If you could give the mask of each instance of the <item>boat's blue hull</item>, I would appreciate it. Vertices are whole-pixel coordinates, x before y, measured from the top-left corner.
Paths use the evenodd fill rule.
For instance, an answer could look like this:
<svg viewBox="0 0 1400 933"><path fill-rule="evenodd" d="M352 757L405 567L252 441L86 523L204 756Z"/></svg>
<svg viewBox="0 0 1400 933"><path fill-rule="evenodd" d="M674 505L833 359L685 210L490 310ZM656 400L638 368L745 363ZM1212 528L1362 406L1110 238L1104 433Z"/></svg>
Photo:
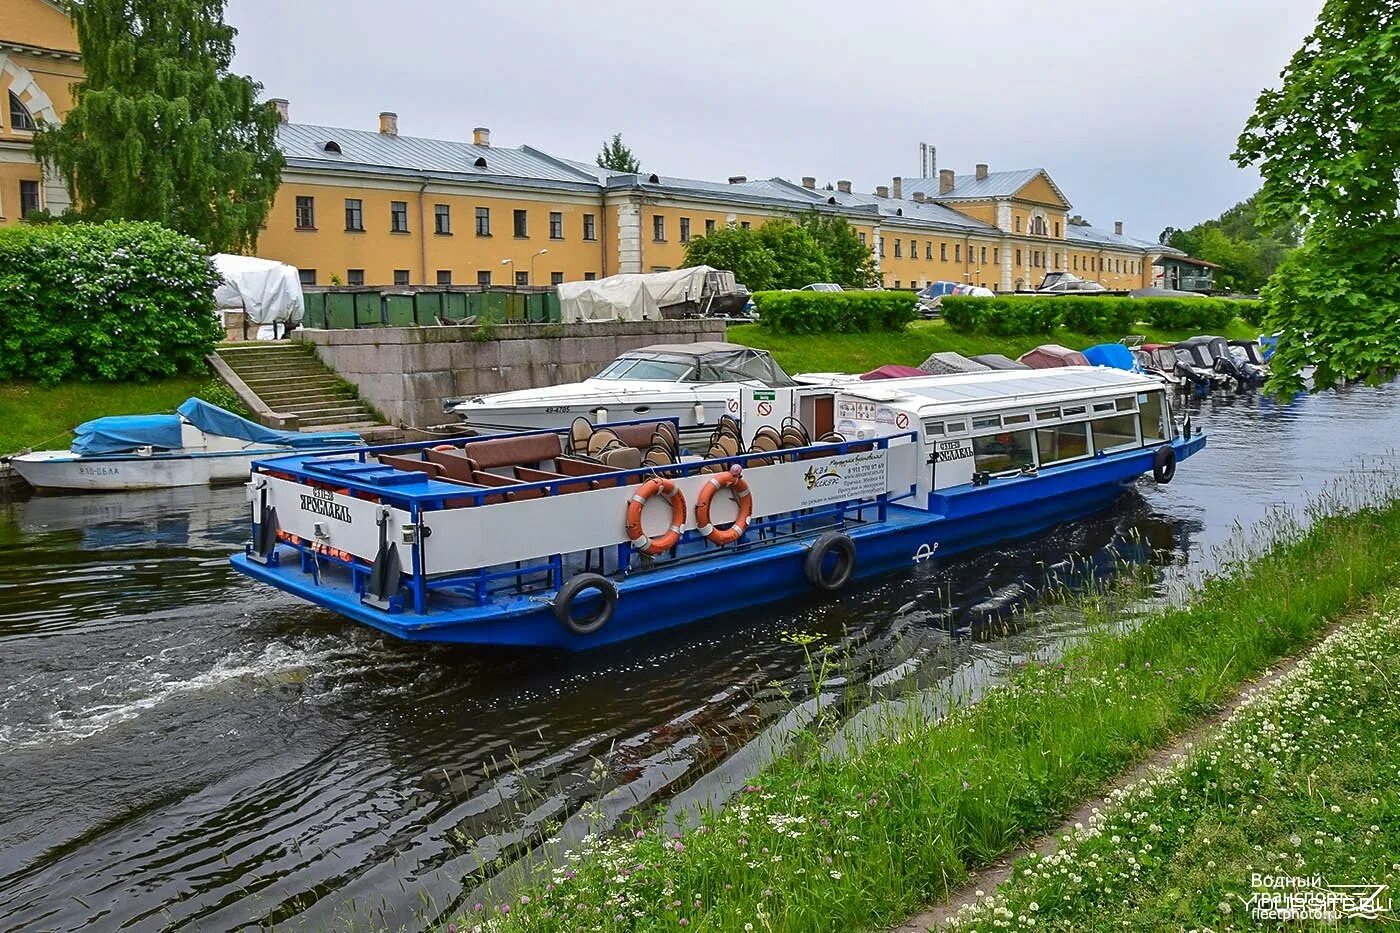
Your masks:
<svg viewBox="0 0 1400 933"><path fill-rule="evenodd" d="M746 609L812 591L803 569L811 538L777 542L629 576L617 583L618 599L613 617L600 631L586 637L571 633L555 620L547 597L526 595L481 606L386 613L363 603L348 581L323 575L319 583L302 571L294 552L284 547L286 559L270 567L236 554L231 560L238 571L403 640L445 643L550 647L578 650L596 647L732 611ZM1031 534L1058 523L1082 517L1109 505L1130 483L1151 470L1155 447L1097 458L1042 472L1041 476L1000 480L983 487L962 487L932 496L931 511L890 504L887 521L845 527L856 547L855 577L866 577L929 559ZM1204 447L1205 437L1173 442L1180 460Z"/></svg>

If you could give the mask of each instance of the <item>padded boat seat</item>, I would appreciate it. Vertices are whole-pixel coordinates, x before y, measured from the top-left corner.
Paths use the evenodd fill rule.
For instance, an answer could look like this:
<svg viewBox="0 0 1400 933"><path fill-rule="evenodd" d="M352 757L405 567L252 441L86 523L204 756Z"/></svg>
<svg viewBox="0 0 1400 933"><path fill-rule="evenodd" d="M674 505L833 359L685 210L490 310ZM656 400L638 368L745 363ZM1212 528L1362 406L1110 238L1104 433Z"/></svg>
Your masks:
<svg viewBox="0 0 1400 933"><path fill-rule="evenodd" d="M613 473L615 468L597 462L577 459L570 457L555 458L554 466L561 474L579 477ZM593 480L594 488L607 488L618 484L618 480L610 479Z"/></svg>
<svg viewBox="0 0 1400 933"><path fill-rule="evenodd" d="M533 465L552 460L562 454L560 439L556 434L540 434L536 435L508 436L467 443L462 449L462 455L472 460L478 469L486 470L506 466Z"/></svg>
<svg viewBox="0 0 1400 933"><path fill-rule="evenodd" d="M516 477L522 482L532 483L568 479L569 477L561 473L555 473L518 466L514 470ZM595 483L583 479L568 483L562 483L556 487L559 494L564 494L588 490L597 487Z"/></svg>
<svg viewBox="0 0 1400 933"><path fill-rule="evenodd" d="M481 486L494 487L510 487L520 484L521 480L508 476L481 471L476 471L473 475L473 481ZM511 502L531 499L542 498L546 493L542 490L535 490L513 491L507 489L505 493L506 501Z"/></svg>
<svg viewBox="0 0 1400 933"><path fill-rule="evenodd" d="M472 475L475 469L475 463L455 450L443 450L429 449L424 452L428 461L440 467L442 477L468 483L473 483Z"/></svg>
<svg viewBox="0 0 1400 933"><path fill-rule="evenodd" d="M427 473L431 477L435 479L443 479L443 470L441 466L435 463L409 456L382 454L378 458L381 464L402 471Z"/></svg>
<svg viewBox="0 0 1400 933"><path fill-rule="evenodd" d="M608 430L612 431L625 444L629 446L643 449L651 445L651 436L659 430L663 430L661 421L629 425L615 426L609 426Z"/></svg>

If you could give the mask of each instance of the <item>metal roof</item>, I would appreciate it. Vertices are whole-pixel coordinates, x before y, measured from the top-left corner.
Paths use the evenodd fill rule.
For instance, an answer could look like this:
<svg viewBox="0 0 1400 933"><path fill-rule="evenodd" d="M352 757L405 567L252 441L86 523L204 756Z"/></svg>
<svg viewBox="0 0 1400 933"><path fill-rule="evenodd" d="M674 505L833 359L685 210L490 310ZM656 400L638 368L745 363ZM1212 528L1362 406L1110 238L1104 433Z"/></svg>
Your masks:
<svg viewBox="0 0 1400 933"><path fill-rule="evenodd" d="M1112 368L1096 366L1076 366L1051 369L978 372L896 380L842 387L842 391L878 401L901 402L918 406L921 414L934 413L946 408L970 411L991 407L1010 408L1043 403L1053 396L1088 397L1160 389L1161 383L1148 377Z"/></svg>
<svg viewBox="0 0 1400 933"><path fill-rule="evenodd" d="M1076 241L1080 243L1089 243L1121 249L1152 251L1160 250L1169 254L1176 251L1152 242L1137 239L1098 228L1073 224L1066 224L1065 237L1067 241Z"/></svg>
<svg viewBox="0 0 1400 933"><path fill-rule="evenodd" d="M918 202L908 198L899 199L879 197L873 194L835 191L816 191L815 193L828 202L847 209L855 209L875 212L882 218L893 218L896 222L903 221L913 226L927 225L944 228L955 228L962 232L981 232L998 237L1002 232L992 226L930 201Z"/></svg>
<svg viewBox="0 0 1400 933"><path fill-rule="evenodd" d="M289 163L293 166L391 172L419 175L449 175L455 178L512 179L579 185L596 184L596 180L563 161L524 147L518 149L479 146L468 143L380 133L373 131L289 123L278 126L277 143ZM340 152L327 151L326 146L332 142L339 146Z"/></svg>
<svg viewBox="0 0 1400 933"><path fill-rule="evenodd" d="M930 197L940 200L975 199L986 199L1013 196L1038 176L1043 175L1054 190L1068 206L1069 200L1053 181L1045 169L1037 167L1011 171L989 172L985 178L978 179L975 174L954 175L954 189L945 194L939 192L939 178L924 178L902 179L903 188L910 193L921 191Z"/></svg>

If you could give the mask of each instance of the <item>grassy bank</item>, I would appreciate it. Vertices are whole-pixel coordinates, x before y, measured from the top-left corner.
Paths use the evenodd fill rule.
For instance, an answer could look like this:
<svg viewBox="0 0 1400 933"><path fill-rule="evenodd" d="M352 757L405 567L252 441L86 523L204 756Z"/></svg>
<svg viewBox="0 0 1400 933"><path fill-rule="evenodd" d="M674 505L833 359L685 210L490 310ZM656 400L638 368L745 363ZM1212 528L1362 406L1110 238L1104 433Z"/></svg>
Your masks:
<svg viewBox="0 0 1400 933"><path fill-rule="evenodd" d="M771 351L789 373L834 371L861 372L886 364L918 365L933 352L953 351L968 356L998 353L1014 358L1039 345L1051 342L1078 349L1099 343L1119 341L1124 334L1087 334L1058 329L1047 335L1001 337L956 333L941 320L913 322L904 332L800 335L776 333L758 324L731 325L727 331L727 340ZM1133 333L1145 336L1148 342L1173 343L1196 335L1192 333L1159 330L1141 325L1133 327ZM1237 318L1222 335L1231 340L1258 337L1258 330Z"/></svg>
<svg viewBox="0 0 1400 933"><path fill-rule="evenodd" d="M1282 916L1255 916L1255 907L1285 907L1288 902L1260 904L1260 896L1298 896L1297 907L1334 885L1388 885L1378 903L1387 905L1400 879L1400 749L1393 740L1400 730L1400 658L1393 649L1400 637L1400 590L1391 590L1378 611L1348 623L1294 669L1236 712L1215 737L1176 763L1119 792L1085 827L1076 827L1056 854L1019 860L1011 880L954 919L957 929L984 931L1029 927L1076 931L1136 929L1245 929ZM1322 878L1299 890L1262 879Z"/></svg>
<svg viewBox="0 0 1400 933"><path fill-rule="evenodd" d="M1057 661L1019 667L975 705L958 707L944 719L885 722L887 737L852 757L822 756L827 719L724 809L708 815L699 827L676 837L647 822L604 839L592 838L510 903L473 905L457 924L495 930L859 930L891 925L961 882L970 866L981 865L1056 824L1060 815L1131 763L1207 716L1247 678L1314 641L1330 620L1390 586L1400 565L1400 504L1388 490L1388 506L1317 519L1306 532L1284 521L1254 529L1255 538L1272 546L1263 557L1232 561L1183 608L1163 610L1125 631L1100 630Z"/></svg>
<svg viewBox="0 0 1400 933"><path fill-rule="evenodd" d="M11 453L29 447L36 449L66 448L70 442L72 429L82 422L107 415L171 412L190 396L197 395L224 406L234 397L223 383L207 374L137 383L72 382L46 387L30 382L0 382L0 453Z"/></svg>

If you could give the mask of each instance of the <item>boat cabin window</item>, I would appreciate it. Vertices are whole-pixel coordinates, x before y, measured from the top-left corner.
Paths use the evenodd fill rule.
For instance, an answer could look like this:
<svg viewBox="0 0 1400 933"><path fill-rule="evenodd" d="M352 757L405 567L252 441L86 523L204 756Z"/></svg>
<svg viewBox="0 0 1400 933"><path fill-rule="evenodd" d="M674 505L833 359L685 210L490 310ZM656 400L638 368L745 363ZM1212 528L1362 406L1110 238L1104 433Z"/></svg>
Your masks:
<svg viewBox="0 0 1400 933"><path fill-rule="evenodd" d="M1003 424L1007 426L1016 425L1029 424L1030 420L1030 413L1019 413L1015 414L1003 415Z"/></svg>
<svg viewBox="0 0 1400 933"><path fill-rule="evenodd" d="M940 422L926 422L925 427L926 435L936 436L940 436L944 434L944 425Z"/></svg>
<svg viewBox="0 0 1400 933"><path fill-rule="evenodd" d="M1073 423L1055 425L1038 428L1036 434L1039 459L1042 465L1081 458L1089 454L1088 422L1081 421Z"/></svg>
<svg viewBox="0 0 1400 933"><path fill-rule="evenodd" d="M1091 422L1095 450L1101 452L1138 444L1137 425L1137 415L1128 414L1096 419Z"/></svg>
<svg viewBox="0 0 1400 933"><path fill-rule="evenodd" d="M1046 409L1041 409L1036 412L1036 419L1041 422L1052 421L1058 421L1061 416L1061 412L1059 408L1050 408Z"/></svg>
<svg viewBox="0 0 1400 933"><path fill-rule="evenodd" d="M967 429L966 422L958 421L955 422L951 421L945 424L947 433L952 434L965 432Z"/></svg>
<svg viewBox="0 0 1400 933"><path fill-rule="evenodd" d="M1075 406L1071 407L1064 407L1062 410L1062 417L1067 418L1084 416L1086 412L1085 406Z"/></svg>
<svg viewBox="0 0 1400 933"><path fill-rule="evenodd" d="M611 379L672 381L683 381L690 373L693 368L692 364L676 361L620 358L607 366L596 378Z"/></svg>
<svg viewBox="0 0 1400 933"><path fill-rule="evenodd" d="M1098 403L1095 403L1093 407L1095 413L1111 412L1115 410L1115 406L1113 402L1102 402Z"/></svg>
<svg viewBox="0 0 1400 933"><path fill-rule="evenodd" d="M762 378L739 369L703 363L689 375L686 381L699 382L740 383L757 381L764 382Z"/></svg>
<svg viewBox="0 0 1400 933"><path fill-rule="evenodd" d="M1132 398L1118 398L1114 403L1117 410L1121 412L1134 410L1134 403Z"/></svg>
<svg viewBox="0 0 1400 933"><path fill-rule="evenodd" d="M974 465L976 470L991 473L1001 473L1035 466L1033 432L1029 430L1011 432L1005 432L973 438Z"/></svg>
<svg viewBox="0 0 1400 933"><path fill-rule="evenodd" d="M994 416L974 417L972 420L972 426L973 430L977 430L991 428L996 428L1001 426L1000 415L992 415Z"/></svg>
<svg viewBox="0 0 1400 933"><path fill-rule="evenodd" d="M1160 442L1168 439L1162 392L1141 393L1138 398L1139 404L1141 433L1144 443Z"/></svg>

